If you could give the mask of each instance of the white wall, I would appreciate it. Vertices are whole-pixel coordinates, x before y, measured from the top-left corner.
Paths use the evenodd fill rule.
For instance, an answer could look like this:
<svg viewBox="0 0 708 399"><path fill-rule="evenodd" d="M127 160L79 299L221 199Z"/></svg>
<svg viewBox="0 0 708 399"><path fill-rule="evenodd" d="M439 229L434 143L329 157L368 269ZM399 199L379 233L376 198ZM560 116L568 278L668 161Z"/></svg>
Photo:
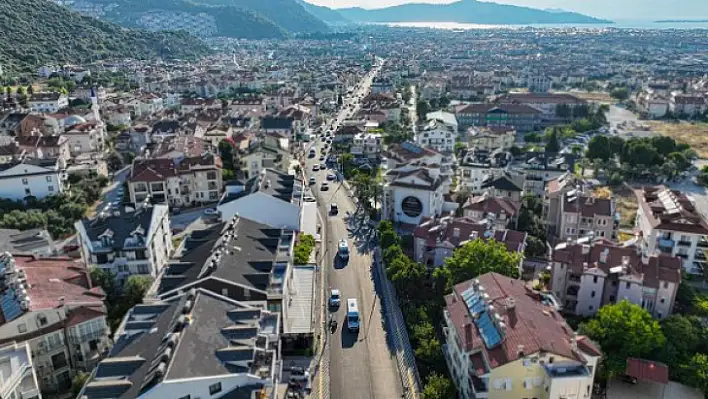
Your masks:
<svg viewBox="0 0 708 399"><path fill-rule="evenodd" d="M251 376L244 374L225 374L223 375L187 379L173 380L166 380L149 390L142 395L138 396L139 399L157 399L172 398L176 399L185 397L209 399L223 396L230 391L241 386L260 384L267 382L255 376ZM217 383L221 383L221 391L210 396L209 386Z"/></svg>
<svg viewBox="0 0 708 399"><path fill-rule="evenodd" d="M604 273L597 271L588 271L581 276L581 282L577 297L578 302L576 308L575 313L579 315L588 316L595 314L601 306L604 290ZM594 281L596 277L597 282Z"/></svg>
<svg viewBox="0 0 708 399"><path fill-rule="evenodd" d="M643 293L642 292L642 285L623 277L619 280L618 289L617 301L627 300L632 303L641 306L642 302ZM627 283L631 284L629 288L627 288Z"/></svg>
<svg viewBox="0 0 708 399"><path fill-rule="evenodd" d="M660 281L655 303L654 308L654 316L658 318L664 318L669 316L671 312L672 305L675 298L676 291L678 288L678 283ZM667 283L665 288L664 283ZM664 301L662 304L662 297Z"/></svg>
<svg viewBox="0 0 708 399"><path fill-rule="evenodd" d="M32 165L21 164L0 173L0 198L7 198L15 200L23 199L28 195L32 195L40 199L49 195L58 194L63 191L59 173L56 171ZM25 189L29 189L31 194L27 194ZM25 184L23 179L27 179Z"/></svg>
<svg viewBox="0 0 708 399"><path fill-rule="evenodd" d="M222 220L229 220L237 213L242 217L276 228L284 228L294 230L299 230L300 208L295 204L275 198L263 193L258 192L218 206L218 210L221 212Z"/></svg>

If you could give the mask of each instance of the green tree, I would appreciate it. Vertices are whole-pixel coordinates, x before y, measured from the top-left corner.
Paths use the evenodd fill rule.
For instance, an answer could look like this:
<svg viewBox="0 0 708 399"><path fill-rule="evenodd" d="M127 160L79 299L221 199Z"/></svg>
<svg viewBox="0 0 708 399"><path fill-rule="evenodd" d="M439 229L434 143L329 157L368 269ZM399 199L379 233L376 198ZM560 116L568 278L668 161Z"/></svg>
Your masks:
<svg viewBox="0 0 708 399"><path fill-rule="evenodd" d="M688 377L687 383L690 385L699 389L704 393L708 393L708 356L704 353L696 353L691 358L688 364L683 366Z"/></svg>
<svg viewBox="0 0 708 399"><path fill-rule="evenodd" d="M123 299L127 304L128 309L138 304L142 303L145 294L152 284L153 281L151 277L147 275L131 275L126 281L123 288Z"/></svg>
<svg viewBox="0 0 708 399"><path fill-rule="evenodd" d="M527 257L544 257L548 251L546 245L545 240L535 236L529 235L527 237L525 250L524 252Z"/></svg>
<svg viewBox="0 0 708 399"><path fill-rule="evenodd" d="M314 237L308 234L302 234L299 238L299 242L295 245L294 250L294 260L295 264L305 264L309 263L310 257L316 243Z"/></svg>
<svg viewBox="0 0 708 399"><path fill-rule="evenodd" d="M425 100L421 100L417 102L416 107L416 111L418 118L418 120L423 121L425 121L427 113L429 113L431 109L431 108L430 104L426 101Z"/></svg>
<svg viewBox="0 0 708 399"><path fill-rule="evenodd" d="M74 397L77 397L81 391L86 382L89 378L90 374L82 372L78 372L74 377L72 380L72 393Z"/></svg>
<svg viewBox="0 0 708 399"><path fill-rule="evenodd" d="M604 161L608 161L611 155L610 146L610 141L607 136L599 135L595 135L588 143L588 147L585 156L590 159L600 159Z"/></svg>
<svg viewBox="0 0 708 399"><path fill-rule="evenodd" d="M537 132L529 132L525 134L523 138L526 143L538 143L542 141L542 139L541 135Z"/></svg>
<svg viewBox="0 0 708 399"><path fill-rule="evenodd" d="M614 89L610 92L610 96L620 101L624 101L628 99L630 95L628 88L624 87L618 87Z"/></svg>
<svg viewBox="0 0 708 399"><path fill-rule="evenodd" d="M233 149L234 151L233 145L229 140L223 140L218 143L218 148L223 165L223 169L234 170L234 160Z"/></svg>
<svg viewBox="0 0 708 399"><path fill-rule="evenodd" d="M90 275L92 286L97 287L101 287L106 294L106 300L109 304L113 303L116 299L118 295L118 291L116 283L116 276L110 271L95 267L90 269Z"/></svg>
<svg viewBox="0 0 708 399"><path fill-rule="evenodd" d="M558 135L557 129L553 129L548 137L548 139L545 148L546 152L555 153L559 152L560 150L560 141Z"/></svg>
<svg viewBox="0 0 708 399"><path fill-rule="evenodd" d="M519 277L519 269L522 258L520 253L508 251L505 245L494 240L483 241L479 238L466 243L454 251L452 256L446 259L445 264L450 271L453 281L453 285L473 278L489 272L495 272L507 276L515 278Z"/></svg>
<svg viewBox="0 0 708 399"><path fill-rule="evenodd" d="M653 351L663 346L666 341L658 322L644 309L627 301L622 301L618 303L604 306L598 311L596 317L585 323L581 324L580 331L599 343L605 355L605 365L610 378L623 374L626 368L626 358L631 357L645 357Z"/></svg>
<svg viewBox="0 0 708 399"><path fill-rule="evenodd" d="M9 99L11 98L12 94L12 88L10 86L6 86L5 88L6 98Z"/></svg>
<svg viewBox="0 0 708 399"><path fill-rule="evenodd" d="M438 373L433 373L428 376L422 394L423 399L447 399L454 398L456 394L456 391L454 386L450 379Z"/></svg>

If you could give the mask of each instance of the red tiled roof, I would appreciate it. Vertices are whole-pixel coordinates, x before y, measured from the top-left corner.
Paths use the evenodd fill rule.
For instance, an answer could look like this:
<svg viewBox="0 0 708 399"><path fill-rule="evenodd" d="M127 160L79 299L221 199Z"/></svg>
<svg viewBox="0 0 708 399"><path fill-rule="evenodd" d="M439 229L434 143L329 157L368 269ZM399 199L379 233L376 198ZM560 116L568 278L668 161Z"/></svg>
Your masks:
<svg viewBox="0 0 708 399"><path fill-rule="evenodd" d="M520 358L519 348L523 348L523 354L530 354L544 352L561 356L584 363L585 359L580 352L574 350L571 343L573 331L558 312L540 302L535 293L526 287L524 282L495 273L488 273L478 277L480 284L489 296L487 303L493 305L506 327L501 343L489 349L484 343L475 325L466 328L473 320L461 294L471 286L472 281L468 281L455 286L452 294L445 297L448 313L464 347L478 349L483 351L491 369L496 368ZM509 297L514 299L514 309L507 309L506 304Z"/></svg>
<svg viewBox="0 0 708 399"><path fill-rule="evenodd" d="M486 214L490 212L494 213L498 216L502 211L510 217L515 216L519 210L519 205L506 198L500 197L494 197L486 195L478 196L469 198L467 202L463 205L463 209L466 209L483 212Z"/></svg>
<svg viewBox="0 0 708 399"><path fill-rule="evenodd" d="M627 358L627 368L625 372L626 375L630 376L642 381L648 381L663 384L668 384L669 380L669 370L668 366L662 363L636 358Z"/></svg>

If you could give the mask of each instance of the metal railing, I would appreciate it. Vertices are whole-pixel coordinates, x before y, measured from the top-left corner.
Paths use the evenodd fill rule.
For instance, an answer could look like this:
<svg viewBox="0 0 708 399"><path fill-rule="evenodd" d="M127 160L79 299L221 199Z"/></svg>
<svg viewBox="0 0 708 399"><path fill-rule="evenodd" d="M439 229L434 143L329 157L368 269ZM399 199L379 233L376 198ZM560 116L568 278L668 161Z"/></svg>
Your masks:
<svg viewBox="0 0 708 399"><path fill-rule="evenodd" d="M383 289L381 294L382 302L382 306L385 310L385 316L387 320L387 324L391 329L387 332L393 335L393 342L395 347L396 353L395 353L402 384L405 390L404 394L406 399L417 399L421 398L421 385L413 350L409 339L404 318L400 309L393 285L386 276L383 264L380 260L381 259L380 248L377 248L374 253L375 271L379 276Z"/></svg>

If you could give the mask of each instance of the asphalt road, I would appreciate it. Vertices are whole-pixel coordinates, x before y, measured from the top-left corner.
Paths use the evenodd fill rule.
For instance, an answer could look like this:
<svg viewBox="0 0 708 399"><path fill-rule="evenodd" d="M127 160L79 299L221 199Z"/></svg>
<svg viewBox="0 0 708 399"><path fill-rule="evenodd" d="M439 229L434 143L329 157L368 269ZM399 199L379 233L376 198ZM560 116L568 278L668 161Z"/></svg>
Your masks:
<svg viewBox="0 0 708 399"><path fill-rule="evenodd" d="M369 242L373 232L360 218L347 216L355 213L356 207L342 183L330 182L328 191L320 191L321 184L332 170L313 172L312 165L320 162L322 141L315 142L317 157L307 159L306 172L308 176L315 176L317 182L312 188L322 215L326 217L325 230L326 248L322 256L322 265L326 271L328 287L340 289L342 297L342 306L332 313L338 322L337 331L330 335L330 362L329 366L330 386L330 397L338 399L366 399L375 398L388 399L401 398L402 388L395 358L388 345L381 315L381 300L375 291L371 273L373 248ZM350 333L345 326L346 301L349 297L358 299L361 326L358 333ZM337 259L338 241L343 238L347 240L350 250L350 258L347 263ZM339 208L339 215L329 215L330 203L336 203ZM336 119L337 124L346 118L340 114Z"/></svg>

